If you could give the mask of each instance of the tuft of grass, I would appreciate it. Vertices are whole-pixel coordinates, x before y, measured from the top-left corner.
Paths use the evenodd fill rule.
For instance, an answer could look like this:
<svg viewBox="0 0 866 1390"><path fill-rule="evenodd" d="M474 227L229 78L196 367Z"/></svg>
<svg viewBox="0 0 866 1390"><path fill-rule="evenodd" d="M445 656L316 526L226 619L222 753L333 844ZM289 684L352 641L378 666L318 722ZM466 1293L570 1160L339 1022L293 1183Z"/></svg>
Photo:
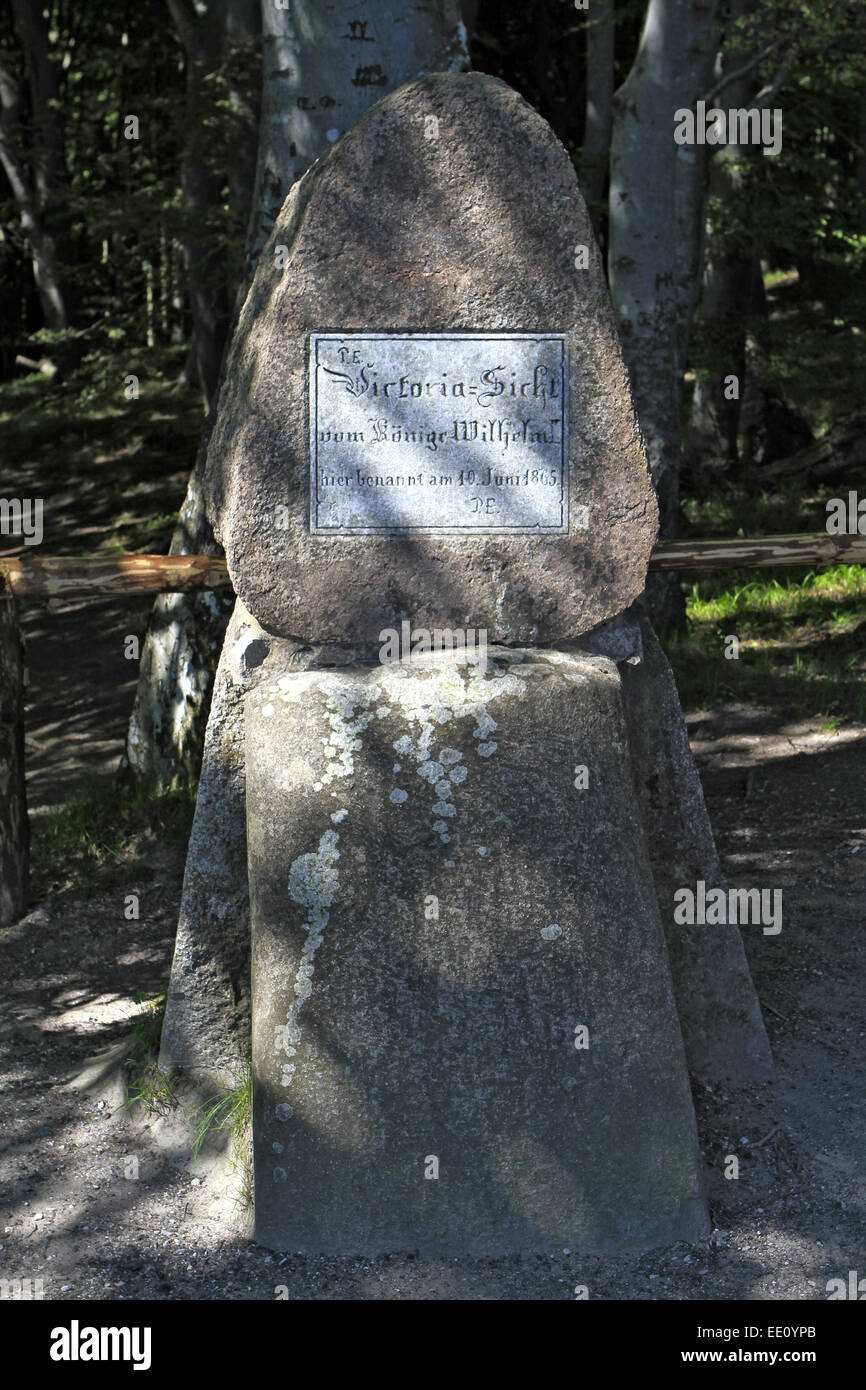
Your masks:
<svg viewBox="0 0 866 1390"><path fill-rule="evenodd" d="M178 1072L165 1073L158 1068L159 1047L166 1004L165 992L148 1000L136 996L135 1003L145 1003L146 1007L133 1028L130 1050L123 1064L127 1074L126 1086L127 1096L123 1107L128 1111L141 1104L149 1114L162 1115L177 1104L176 1092Z"/></svg>
<svg viewBox="0 0 866 1390"><path fill-rule="evenodd" d="M241 1080L235 1088L213 1096L203 1104L198 1112L192 1150L193 1159L197 1159L210 1132L230 1132L233 1168L240 1173L239 1204L243 1207L251 1207L253 1199L252 1145L252 1075L251 1062L246 1060Z"/></svg>

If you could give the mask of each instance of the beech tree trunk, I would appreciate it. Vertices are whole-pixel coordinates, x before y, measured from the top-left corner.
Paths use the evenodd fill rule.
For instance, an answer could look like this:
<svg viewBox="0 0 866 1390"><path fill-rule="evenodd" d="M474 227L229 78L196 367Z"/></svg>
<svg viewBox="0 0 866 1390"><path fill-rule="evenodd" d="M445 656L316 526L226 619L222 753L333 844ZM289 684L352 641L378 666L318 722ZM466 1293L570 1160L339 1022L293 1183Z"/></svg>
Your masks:
<svg viewBox="0 0 866 1390"><path fill-rule="evenodd" d="M369 0L362 10L354 0L295 0L286 9L262 0L263 89L256 187L247 253L252 271L290 188L316 158L353 125L371 104L421 71L461 70L469 66L459 0L409 0L398 7L385 0Z"/></svg>
<svg viewBox="0 0 866 1390"><path fill-rule="evenodd" d="M692 305L684 285L695 262L703 217L699 161L680 157L674 140L675 110L691 107L707 87L718 42L718 5L715 0L649 0L637 53L629 75L615 97L611 148L609 280L652 474L659 496L662 537L676 534L679 508L680 414L685 353ZM663 629L683 623L683 602L678 586L661 578L648 585L648 598L656 621Z"/></svg>
<svg viewBox="0 0 866 1390"><path fill-rule="evenodd" d="M231 293L225 259L212 240L211 218L227 181L236 213L239 200L246 198L248 214L251 185L251 158L254 154L255 123L248 99L232 84L228 95L235 117L236 137L233 148L226 153L212 149L205 135L207 117L214 100L212 80L218 72L232 73L233 45L253 35L257 17L257 0L166 0L186 53L185 135L180 172L184 213L183 243L187 288L192 309L197 374L208 412L213 409L230 321Z"/></svg>

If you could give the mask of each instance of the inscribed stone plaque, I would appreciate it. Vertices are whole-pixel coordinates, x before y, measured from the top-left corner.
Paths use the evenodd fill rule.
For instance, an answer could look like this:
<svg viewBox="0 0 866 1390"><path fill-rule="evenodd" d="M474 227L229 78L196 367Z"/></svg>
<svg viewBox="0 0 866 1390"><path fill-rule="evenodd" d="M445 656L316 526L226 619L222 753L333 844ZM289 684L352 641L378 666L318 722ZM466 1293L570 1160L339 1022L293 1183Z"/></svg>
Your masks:
<svg viewBox="0 0 866 1390"><path fill-rule="evenodd" d="M566 437L567 345L563 335L417 334L313 334L309 343L311 530L314 534L507 533L568 534Z"/></svg>

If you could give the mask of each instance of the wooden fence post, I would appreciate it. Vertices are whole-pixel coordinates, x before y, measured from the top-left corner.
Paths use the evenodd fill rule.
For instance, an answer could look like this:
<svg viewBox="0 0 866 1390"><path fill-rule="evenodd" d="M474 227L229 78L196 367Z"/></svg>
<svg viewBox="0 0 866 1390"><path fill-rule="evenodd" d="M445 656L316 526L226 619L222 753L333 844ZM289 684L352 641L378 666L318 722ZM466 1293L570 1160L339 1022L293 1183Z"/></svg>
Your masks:
<svg viewBox="0 0 866 1390"><path fill-rule="evenodd" d="M13 593L4 575L0 574L0 927L6 926L18 919L27 909L29 894L29 829L27 813L25 782L23 704L24 694L24 652Z"/></svg>

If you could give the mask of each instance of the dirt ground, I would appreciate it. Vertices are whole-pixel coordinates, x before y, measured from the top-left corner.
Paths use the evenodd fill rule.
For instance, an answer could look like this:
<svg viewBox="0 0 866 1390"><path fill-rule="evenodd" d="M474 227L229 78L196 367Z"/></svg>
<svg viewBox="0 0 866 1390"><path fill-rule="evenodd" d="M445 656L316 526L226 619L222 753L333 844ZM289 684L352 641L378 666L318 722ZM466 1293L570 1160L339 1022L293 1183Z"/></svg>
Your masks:
<svg viewBox="0 0 866 1390"><path fill-rule="evenodd" d="M154 842L145 867L134 868L143 911L139 922L124 921L122 890L49 897L0 937L5 988L0 999L0 1079L3 1135L0 1279L27 1280L44 1299L572 1299L582 1285L592 1300L826 1299L828 1279L866 1276L866 990L866 728L849 726L828 734L807 721L791 725L771 710L729 703L715 711L691 710L688 723L730 882L784 891L784 927L779 937L746 927L744 936L778 1066L776 1083L744 1090L699 1088L696 1099L714 1229L706 1243L654 1251L638 1259L587 1259L564 1250L554 1258L425 1260L410 1255L374 1260L338 1260L274 1254L251 1242L222 1159L191 1163L188 1106L165 1121L124 1111L117 1067L140 1003L165 987L180 894L184 848ZM147 609L90 605L61 616L34 610L26 615L31 674L28 744L30 798L35 817L68 794L84 771L109 772L119 756L134 688L135 666L122 660L123 634L142 630ZM739 1179L722 1176L729 1153L739 1156Z"/></svg>

